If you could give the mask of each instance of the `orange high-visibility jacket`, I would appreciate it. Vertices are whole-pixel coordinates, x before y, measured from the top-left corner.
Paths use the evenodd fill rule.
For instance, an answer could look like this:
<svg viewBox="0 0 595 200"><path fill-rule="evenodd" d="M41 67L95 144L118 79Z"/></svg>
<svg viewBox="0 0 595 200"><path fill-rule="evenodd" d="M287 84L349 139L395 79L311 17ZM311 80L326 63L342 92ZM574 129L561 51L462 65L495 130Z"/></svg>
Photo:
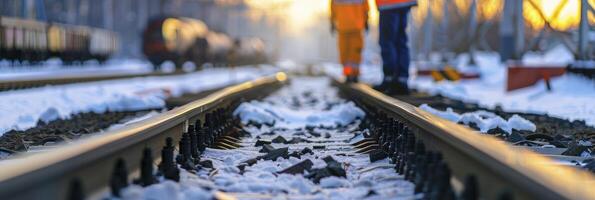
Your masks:
<svg viewBox="0 0 595 200"><path fill-rule="evenodd" d="M331 18L332 22L335 26L338 31L362 31L365 27L365 25L368 19L368 14L369 8L367 0L331 0Z"/></svg>
<svg viewBox="0 0 595 200"><path fill-rule="evenodd" d="M408 7L417 5L417 0L376 0L376 4L379 10L385 10L397 8Z"/></svg>

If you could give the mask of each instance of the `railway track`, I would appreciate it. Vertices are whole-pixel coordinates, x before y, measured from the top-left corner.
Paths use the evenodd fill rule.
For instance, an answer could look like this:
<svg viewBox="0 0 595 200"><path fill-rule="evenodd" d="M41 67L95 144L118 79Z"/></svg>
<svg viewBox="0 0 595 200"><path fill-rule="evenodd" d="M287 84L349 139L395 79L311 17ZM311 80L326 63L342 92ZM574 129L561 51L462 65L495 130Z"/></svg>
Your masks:
<svg viewBox="0 0 595 200"><path fill-rule="evenodd" d="M23 89L41 87L48 85L58 85L76 83L99 81L119 79L133 78L138 77L161 76L168 76L184 74L186 72L180 71L176 71L171 73L159 72L135 73L102 73L86 74L72 75L74 74L54 76L56 75L44 77L27 77L15 79L10 79L0 80L0 91Z"/></svg>
<svg viewBox="0 0 595 200"><path fill-rule="evenodd" d="M526 149L511 146L491 137L478 134L469 129L429 114L411 105L381 94L362 84L347 85L337 82L333 84L341 95L354 102L350 104L323 92L316 99L307 91L303 91L300 98L283 98L258 100L265 96L291 93L291 90L278 90L289 82L285 74L278 74L227 88L209 96L103 137L90 139L55 151L42 153L0 164L0 198L5 199L65 199L104 198L105 194L119 196L143 186L172 183L164 180L188 181L191 173L194 186L206 188L217 199L234 198L265 199L284 195L288 198L325 198L340 195L348 188L367 188L369 192L360 196L347 192L345 198L365 198L370 196L380 198L469 199L595 199L595 193L589 185L595 184L595 178L588 172L554 164L552 160ZM231 116L252 104L256 105L269 104L262 112L248 109L247 116L267 113L278 120L257 122L237 113L243 122ZM345 111L335 115L324 115L327 111L351 105L365 112L365 117L344 120L353 113ZM290 179L282 173L300 174L308 170L304 177L310 181L299 181L290 188L268 186L299 178ZM271 112L276 109L311 114L304 118ZM251 191L261 188L261 192L246 192L232 181L254 186ZM374 170L376 175L367 181L365 173ZM312 126L307 123L326 120L330 122ZM289 118L300 119L296 126ZM257 181L272 179L277 181L261 183Z"/></svg>

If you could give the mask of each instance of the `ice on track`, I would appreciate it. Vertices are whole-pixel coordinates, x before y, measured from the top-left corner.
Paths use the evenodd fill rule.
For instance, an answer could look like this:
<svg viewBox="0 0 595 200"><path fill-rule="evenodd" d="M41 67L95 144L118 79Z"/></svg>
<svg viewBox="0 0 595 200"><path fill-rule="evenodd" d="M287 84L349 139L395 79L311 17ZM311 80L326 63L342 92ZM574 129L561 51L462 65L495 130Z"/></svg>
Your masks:
<svg viewBox="0 0 595 200"><path fill-rule="evenodd" d="M221 150L208 148L202 153L201 160L211 160L216 170L202 169L195 174L183 173L181 182L174 186L169 182L156 184L161 186L150 186L157 188L163 193L180 191L183 195L163 197L163 194L154 194L155 199L188 199L187 195L190 186L210 189L211 194L215 191L224 191L232 195L241 195L242 199L413 199L414 185L395 172L394 167L387 159L370 163L369 155L355 153L353 147L346 143L358 132L359 118L364 116L363 111L350 102L338 97L336 89L330 86L330 80L326 78L294 78L289 85L260 101L252 101L244 104L260 112L268 109L266 118L256 114L250 115L241 113L253 111L246 106L237 108L236 112L244 122L248 121L246 117L263 122L272 122L267 119L276 120L274 127L246 125L244 129L252 135L242 139L243 147L231 150ZM314 154L305 154L300 157L279 158L275 161L260 160L252 166L246 166L243 175L237 166L249 159L266 154L259 153L260 147L253 147L257 139L270 140L278 135L290 140L293 136L323 142L326 148L322 150L312 147L321 143L309 143L305 142L294 144L272 143L275 148L288 147L290 153L307 147L313 150ZM319 185L299 174L295 175L276 173L307 159L313 162L313 168L323 168L327 164L321 159L327 156L331 156L342 165L346 172L346 177L329 177L321 179ZM149 190L157 190L134 186L126 189L126 194L135 194L130 196L125 195L123 199L134 199L140 196L148 197ZM335 117L342 110L350 110L352 116L336 121L324 118ZM306 137L309 135L296 135L295 133L309 131L321 133L322 137ZM338 129L329 129L324 126L334 126L338 124L345 124ZM307 120L308 116L320 116L315 120ZM202 189L195 193L202 194ZM294 114L285 114L281 112L289 112ZM327 132L329 137L324 137Z"/></svg>
<svg viewBox="0 0 595 200"><path fill-rule="evenodd" d="M427 105L428 104L424 104L420 106L421 109L440 117L456 123L460 122L467 125L474 124L479 128L481 132L486 133L492 129L500 128L510 134L513 130L524 131L529 131L534 132L536 129L536 125L530 121L519 116L515 114L507 120L493 113L481 110L477 111L460 114L453 111L451 107L444 111L438 110Z"/></svg>
<svg viewBox="0 0 595 200"><path fill-rule="evenodd" d="M108 111L126 111L162 108L165 104L165 99L172 96L179 96L185 93L195 93L253 79L261 76L273 74L277 69L270 67L241 67L236 69L220 68L213 68L187 74L163 77L146 77L73 84L52 86L37 88L0 92L0 114L3 118L0 122L0 135L12 129L23 130L36 126L38 121L50 121L60 118L65 120L73 114L85 112L93 112L100 113Z"/></svg>
<svg viewBox="0 0 595 200"><path fill-rule="evenodd" d="M506 93L507 72L505 63L501 62L498 54L491 52L477 52L474 57L478 67L473 69L479 71L482 77L477 80L463 80L456 82L435 82L429 77L412 77L409 83L412 88L432 94L439 94L450 98L478 104L487 108L493 109L499 105L506 112L519 112L543 114L570 120L584 120L589 126L595 126L595 81L572 74L568 74L550 79L552 91L547 91L545 82L541 81L532 86ZM528 64L561 65L566 65L574 60L569 50L559 46L541 54L533 52L525 55L522 60ZM382 80L382 66L377 64L363 64L361 70L362 75L361 80L371 84L379 84ZM327 63L320 66L325 72L333 77L342 77L342 70L340 65ZM470 57L466 54L461 54L454 61L454 65L459 68L468 69L467 63ZM411 73L415 70L412 66Z"/></svg>

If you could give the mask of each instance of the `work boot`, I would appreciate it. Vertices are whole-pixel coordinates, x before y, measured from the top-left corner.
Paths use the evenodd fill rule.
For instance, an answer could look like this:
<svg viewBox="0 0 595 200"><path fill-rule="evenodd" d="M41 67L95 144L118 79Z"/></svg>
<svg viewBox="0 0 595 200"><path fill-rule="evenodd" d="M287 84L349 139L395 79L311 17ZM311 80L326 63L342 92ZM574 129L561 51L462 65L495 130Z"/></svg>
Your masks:
<svg viewBox="0 0 595 200"><path fill-rule="evenodd" d="M373 86L373 89L378 91L382 93L385 93L388 88L389 88L390 82L384 81L379 85Z"/></svg>
<svg viewBox="0 0 595 200"><path fill-rule="evenodd" d="M386 71L382 82L380 85L373 86L373 89L378 91L384 94L389 87L391 82L392 84L393 76L388 74Z"/></svg>
<svg viewBox="0 0 595 200"><path fill-rule="evenodd" d="M358 76L347 76L346 78L346 82L349 83L357 83L358 81Z"/></svg>
<svg viewBox="0 0 595 200"><path fill-rule="evenodd" d="M410 91L407 83L397 82L399 81L393 81L389 86L386 92L384 93L390 96L405 95L409 95L410 93Z"/></svg>

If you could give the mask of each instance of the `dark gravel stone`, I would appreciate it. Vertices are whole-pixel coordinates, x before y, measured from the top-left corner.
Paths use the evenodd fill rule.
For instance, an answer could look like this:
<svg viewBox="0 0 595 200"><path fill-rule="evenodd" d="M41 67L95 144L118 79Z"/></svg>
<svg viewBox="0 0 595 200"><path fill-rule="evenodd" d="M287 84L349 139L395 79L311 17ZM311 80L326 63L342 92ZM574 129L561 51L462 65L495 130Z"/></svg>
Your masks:
<svg viewBox="0 0 595 200"><path fill-rule="evenodd" d="M329 169L327 168L322 168L320 169L312 169L310 173L311 174L306 175L305 177L312 180L315 183L319 183L322 178L333 176Z"/></svg>
<svg viewBox="0 0 595 200"><path fill-rule="evenodd" d="M330 156L326 157L322 159L328 164L325 168L317 169L312 169L309 174L304 177L311 179L314 183L319 183L320 179L327 177L333 176L342 177L346 177L346 173L341 164L335 160Z"/></svg>
<svg viewBox="0 0 595 200"><path fill-rule="evenodd" d="M213 164L211 160L204 160L202 161L201 162L200 160L199 165L205 168L209 168L213 169Z"/></svg>
<svg viewBox="0 0 595 200"><path fill-rule="evenodd" d="M241 172L242 174L245 170L245 167L248 166L248 163L240 163L237 167Z"/></svg>
<svg viewBox="0 0 595 200"><path fill-rule="evenodd" d="M241 162L239 166L238 164L238 168L240 168L241 165L246 165L250 166L256 164L257 162L260 158L261 157L256 157L258 158L252 158L242 162L242 164Z"/></svg>
<svg viewBox="0 0 595 200"><path fill-rule="evenodd" d="M314 145L313 148L316 149L325 149L325 146L323 145Z"/></svg>
<svg viewBox="0 0 595 200"><path fill-rule="evenodd" d="M388 156L385 152L379 149L372 151L369 155L371 164L372 163L377 161L380 160L387 158Z"/></svg>
<svg viewBox="0 0 595 200"><path fill-rule="evenodd" d="M573 143L566 151L562 153L562 155L573 156L579 156L584 152L589 150L589 146L586 146L580 145L577 143Z"/></svg>
<svg viewBox="0 0 595 200"><path fill-rule="evenodd" d="M480 130L480 128L474 123L470 123L466 126L470 126L469 127L475 130ZM489 131L488 132L489 134Z"/></svg>
<svg viewBox="0 0 595 200"><path fill-rule="evenodd" d="M281 136L278 136L271 141L274 143L282 143L286 144L288 142L285 138Z"/></svg>
<svg viewBox="0 0 595 200"><path fill-rule="evenodd" d="M308 133L313 136L316 137L321 137L321 134L317 132L313 131L309 131Z"/></svg>
<svg viewBox="0 0 595 200"><path fill-rule="evenodd" d="M554 140L554 138L553 137L549 135L536 133L537 134L532 134L525 136L525 139L535 141L549 141L547 142Z"/></svg>
<svg viewBox="0 0 595 200"><path fill-rule="evenodd" d="M306 135L305 132L301 131L298 131L292 134L295 136L305 136Z"/></svg>
<svg viewBox="0 0 595 200"><path fill-rule="evenodd" d="M262 135L271 136L276 135L276 133L272 131L268 132L267 132L260 134Z"/></svg>
<svg viewBox="0 0 595 200"><path fill-rule="evenodd" d="M506 139L508 142L515 143L525 140L525 138L523 136L516 132L514 132L512 133L506 137Z"/></svg>
<svg viewBox="0 0 595 200"><path fill-rule="evenodd" d="M302 155L307 154L313 154L313 152L310 148L306 147L301 151L301 153Z"/></svg>
<svg viewBox="0 0 595 200"><path fill-rule="evenodd" d="M269 144L263 144L262 147L262 149L258 152L263 153L268 153L274 150L274 147Z"/></svg>
<svg viewBox="0 0 595 200"><path fill-rule="evenodd" d="M300 174L304 172L305 171L310 171L313 165L312 161L308 159L307 159L303 161L285 169L277 173L297 174Z"/></svg>
<svg viewBox="0 0 595 200"><path fill-rule="evenodd" d="M305 143L310 143L311 141L305 139L300 137L293 137L293 138L285 143L286 144L290 144Z"/></svg>
<svg viewBox="0 0 595 200"><path fill-rule="evenodd" d="M289 156L288 155L288 148L287 147L283 148L275 149L271 151L267 154L263 156L262 155L262 159L267 160L271 160L275 161L280 157L286 158L286 160Z"/></svg>
<svg viewBox="0 0 595 200"><path fill-rule="evenodd" d="M366 197L368 197L372 196L377 195L377 192L374 191L376 190L370 189L368 193L367 192Z"/></svg>
<svg viewBox="0 0 595 200"><path fill-rule="evenodd" d="M261 140L257 140L256 144L255 142L255 147L262 146L265 144L269 144L273 143L271 141Z"/></svg>
<svg viewBox="0 0 595 200"><path fill-rule="evenodd" d="M301 155L302 155L299 151L295 151L289 154L290 157L294 157L300 159L301 159Z"/></svg>
<svg viewBox="0 0 595 200"><path fill-rule="evenodd" d="M346 177L346 173L344 169L342 168L341 163L340 163L335 160L330 156L328 156L322 159L327 163L327 168L334 176L345 177Z"/></svg>

